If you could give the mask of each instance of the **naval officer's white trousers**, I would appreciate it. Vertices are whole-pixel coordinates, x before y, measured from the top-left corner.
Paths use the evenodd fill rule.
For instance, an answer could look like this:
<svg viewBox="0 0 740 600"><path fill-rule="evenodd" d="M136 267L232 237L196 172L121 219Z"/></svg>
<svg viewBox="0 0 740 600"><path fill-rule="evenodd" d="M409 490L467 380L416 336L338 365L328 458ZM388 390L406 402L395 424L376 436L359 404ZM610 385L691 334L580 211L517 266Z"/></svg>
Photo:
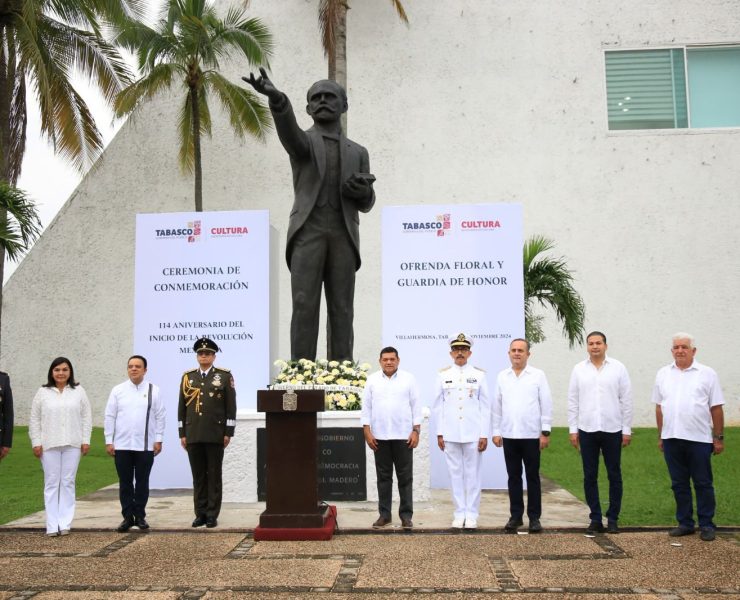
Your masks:
<svg viewBox="0 0 740 600"><path fill-rule="evenodd" d="M470 521L478 521L481 492L481 463L482 453L478 451L478 441L466 443L451 442L445 441L445 448L444 453L450 477L453 500L455 507L454 518Z"/></svg>

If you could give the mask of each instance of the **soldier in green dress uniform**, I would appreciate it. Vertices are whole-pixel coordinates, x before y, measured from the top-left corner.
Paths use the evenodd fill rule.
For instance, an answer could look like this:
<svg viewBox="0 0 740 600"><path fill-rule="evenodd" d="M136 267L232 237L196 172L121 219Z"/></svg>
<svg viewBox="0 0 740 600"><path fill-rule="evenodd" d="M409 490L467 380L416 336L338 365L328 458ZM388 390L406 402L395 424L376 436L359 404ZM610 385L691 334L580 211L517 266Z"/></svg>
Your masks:
<svg viewBox="0 0 740 600"><path fill-rule="evenodd" d="M233 377L228 369L214 367L215 354L219 349L216 343L205 337L196 341L193 348L196 353L199 367L184 373L180 387L178 414L179 436L183 447L188 453L193 479L194 508L196 517L192 523L193 527L205 526L211 528L216 526L222 499L222 466L224 451L234 433L236 421L236 395Z"/></svg>

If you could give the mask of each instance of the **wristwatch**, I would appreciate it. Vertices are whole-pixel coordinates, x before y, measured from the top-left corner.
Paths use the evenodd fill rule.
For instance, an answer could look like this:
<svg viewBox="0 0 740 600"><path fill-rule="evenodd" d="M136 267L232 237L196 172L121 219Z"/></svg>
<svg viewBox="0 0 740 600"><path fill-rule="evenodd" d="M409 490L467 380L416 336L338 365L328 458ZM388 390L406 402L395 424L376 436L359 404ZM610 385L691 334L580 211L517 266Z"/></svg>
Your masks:
<svg viewBox="0 0 740 600"><path fill-rule="evenodd" d="M551 431L547 431L543 430L541 433L543 436L548 437L551 435Z"/></svg>
<svg viewBox="0 0 740 600"><path fill-rule="evenodd" d="M723 441L724 439L724 435L722 434L716 434L712 437L716 440Z"/></svg>

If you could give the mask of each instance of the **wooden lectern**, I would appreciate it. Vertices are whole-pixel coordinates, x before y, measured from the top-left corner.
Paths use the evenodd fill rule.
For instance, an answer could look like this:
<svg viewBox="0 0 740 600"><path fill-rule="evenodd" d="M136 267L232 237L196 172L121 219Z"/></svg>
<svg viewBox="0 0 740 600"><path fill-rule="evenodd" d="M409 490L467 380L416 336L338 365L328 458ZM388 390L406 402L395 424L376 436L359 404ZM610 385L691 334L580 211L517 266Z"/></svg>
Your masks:
<svg viewBox="0 0 740 600"><path fill-rule="evenodd" d="M319 506L317 468L318 441L316 412L324 412L325 393L321 390L257 390L257 410L265 413L267 442L266 447L267 466L266 471L266 509L260 516L259 526L263 528L319 528L324 526L329 515L329 506Z"/></svg>

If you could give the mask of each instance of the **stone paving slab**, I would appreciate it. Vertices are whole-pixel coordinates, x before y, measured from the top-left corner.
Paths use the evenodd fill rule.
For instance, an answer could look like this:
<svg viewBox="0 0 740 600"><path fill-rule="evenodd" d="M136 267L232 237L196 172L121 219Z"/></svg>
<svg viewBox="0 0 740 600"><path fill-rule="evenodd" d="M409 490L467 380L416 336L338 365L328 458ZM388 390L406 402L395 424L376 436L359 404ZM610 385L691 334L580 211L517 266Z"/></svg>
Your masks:
<svg viewBox="0 0 740 600"><path fill-rule="evenodd" d="M177 600L260 598L279 600L295 599L406 598L476 598L556 600L609 600L740 600L740 535L722 533L714 543L701 542L697 536L684 537L678 542L661 531L587 537L581 534L549 532L525 536L486 533L456 534L341 534L329 542L255 542L249 533L188 531L115 534L107 532L75 532L65 538L48 538L41 532L0 530L0 600L43 599Z"/></svg>
<svg viewBox="0 0 740 600"><path fill-rule="evenodd" d="M114 530L121 521L118 487L116 483L77 500L72 530L103 529ZM193 511L192 490L152 490L147 507L147 520L154 529L187 529L194 517ZM542 523L546 528L565 527L586 527L588 520L589 508L564 489L543 478L543 512ZM449 529L453 516L452 498L449 490L431 489L429 501L414 502L414 521L416 528L430 530ZM265 502L251 503L224 503L219 518L219 529L251 530L258 525L260 515L265 509ZM349 531L360 529L369 529L377 517L377 502L360 502L337 502L339 529ZM479 521L480 528L502 528L510 516L507 491L495 490L483 490ZM40 511L0 526L0 531L4 528L30 527L36 528L45 526L45 511ZM400 522L395 513L392 527L399 528ZM394 505L394 511L398 509L397 501Z"/></svg>
<svg viewBox="0 0 740 600"><path fill-rule="evenodd" d="M525 596L521 593L513 594L488 593L474 594L455 592L440 593L430 592L373 593L353 594L329 593L320 593L312 592L300 594L286 593L258 593L225 591L226 592L208 592L202 600L251 600L255 599L266 600L351 600L359 598L363 600L408 600L412 598L421 598L425 600L450 600L463 598L469 600L520 600L664 600L661 596L654 594L570 594L566 595L545 593L533 595L529 594ZM714 600L729 600L727 595L720 598L710 598ZM707 596L702 596L700 600L710 600Z"/></svg>
<svg viewBox="0 0 740 600"><path fill-rule="evenodd" d="M702 542L697 535L684 537L678 541L662 533L621 534L616 542L624 553L618 565L595 564L590 559L577 559L568 561L568 587L611 588L626 585L653 588L736 587L740 578L740 547L721 539L711 543ZM523 587L550 587L562 574L563 562L544 558L540 561L511 561L511 569ZM672 546L678 542L682 546Z"/></svg>
<svg viewBox="0 0 740 600"><path fill-rule="evenodd" d="M139 591L109 592L91 591L71 592L67 591L61 592L43 592L37 595L33 596L33 600L178 600L181 596L181 592L143 592Z"/></svg>

